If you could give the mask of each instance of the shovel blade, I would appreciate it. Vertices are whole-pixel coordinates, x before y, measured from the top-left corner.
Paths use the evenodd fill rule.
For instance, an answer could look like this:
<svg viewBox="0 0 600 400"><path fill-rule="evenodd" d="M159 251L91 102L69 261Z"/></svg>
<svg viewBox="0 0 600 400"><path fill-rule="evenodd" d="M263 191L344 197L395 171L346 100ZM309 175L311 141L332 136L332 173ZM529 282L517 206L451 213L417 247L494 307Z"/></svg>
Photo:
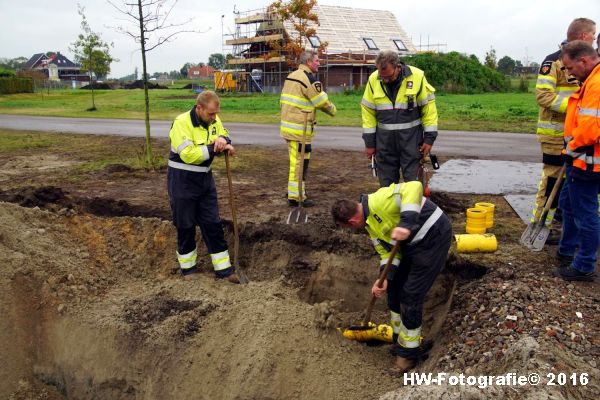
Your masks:
<svg viewBox="0 0 600 400"><path fill-rule="evenodd" d="M541 251L543 248L550 233L550 231L549 227L544 225L537 233L534 237L529 248L533 251Z"/></svg>
<svg viewBox="0 0 600 400"><path fill-rule="evenodd" d="M299 207L291 211L287 219L287 224L307 223L308 221L308 215L304 209Z"/></svg>
<svg viewBox="0 0 600 400"><path fill-rule="evenodd" d="M526 247L530 247L532 241L535 236L535 231L539 228L539 224L537 222L533 222L529 224L528 225L526 229L523 233L520 239L520 243Z"/></svg>
<svg viewBox="0 0 600 400"><path fill-rule="evenodd" d="M248 284L249 282L249 280L244 270L240 268L237 268L236 273L237 271L240 281L241 284Z"/></svg>

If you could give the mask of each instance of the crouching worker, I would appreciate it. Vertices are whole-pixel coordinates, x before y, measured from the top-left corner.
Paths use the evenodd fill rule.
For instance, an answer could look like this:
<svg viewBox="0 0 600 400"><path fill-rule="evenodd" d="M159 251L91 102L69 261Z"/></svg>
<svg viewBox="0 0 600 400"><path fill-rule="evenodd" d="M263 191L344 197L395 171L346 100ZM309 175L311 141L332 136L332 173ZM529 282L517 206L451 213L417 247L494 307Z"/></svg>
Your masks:
<svg viewBox="0 0 600 400"><path fill-rule="evenodd" d="M226 152L233 156L235 151L231 143L228 132L223 126L219 117L220 105L219 97L213 91L204 91L198 95L195 106L189 111L180 115L174 120L169 134L171 146L168 163L167 181L168 191L173 218L173 223L177 229L177 257L182 274L187 278L191 278L199 271L197 259L196 234L196 226L200 227L201 233L211 257L213 267L217 278L224 278L233 283L239 283L239 279L230 261L227 242L225 241L218 208L217 194L211 167L214 156Z"/></svg>
<svg viewBox="0 0 600 400"><path fill-rule="evenodd" d="M332 206L332 213L335 223L358 230L365 228L381 258L380 271L385 267L393 247L398 240L402 243L382 288L377 287L377 280L372 288L372 294L379 298L387 291L388 304L391 314L391 323L393 330L394 352L396 356L395 371L404 372L414 367L421 354L421 335L424 298L431 287L435 279L445 264L452 237L452 229L450 220L436 204L423 196L422 184L417 180L384 187L369 195L362 195L360 201L339 200Z"/></svg>

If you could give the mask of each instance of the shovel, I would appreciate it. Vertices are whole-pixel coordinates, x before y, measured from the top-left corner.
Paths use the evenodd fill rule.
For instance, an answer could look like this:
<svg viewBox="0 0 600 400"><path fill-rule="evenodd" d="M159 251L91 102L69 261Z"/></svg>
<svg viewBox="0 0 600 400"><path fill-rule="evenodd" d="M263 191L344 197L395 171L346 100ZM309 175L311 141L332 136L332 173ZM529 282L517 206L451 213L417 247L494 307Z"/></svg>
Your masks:
<svg viewBox="0 0 600 400"><path fill-rule="evenodd" d="M377 330L377 325L371 322L370 321L372 312L377 298L373 295L367 308L367 310L362 322L361 325L350 326L346 331L343 332L344 336L351 334L347 331L358 331ZM399 249L401 242L397 241L392 250L387 261L386 265L380 274L376 285L380 288L383 287L383 283L387 277L389 271L393 263L393 261Z"/></svg>
<svg viewBox="0 0 600 400"><path fill-rule="evenodd" d="M304 163L306 140L308 120L308 115L312 111L302 110L304 114L304 123L302 141L301 151L300 156L300 172L298 175L298 199L298 207L292 210L288 216L287 220L287 224L307 223L308 219L308 215L303 207L303 181Z"/></svg>
<svg viewBox="0 0 600 400"><path fill-rule="evenodd" d="M565 167L564 164L559 172L559 175L553 188L548 198L547 198L543 209L538 209L534 218L534 221L529 224L521 236L520 243L527 247L533 251L541 251L550 233L550 229L545 223L548 213L560 186L565 172Z"/></svg>
<svg viewBox="0 0 600 400"><path fill-rule="evenodd" d="M240 283L245 284L249 282L244 270L240 268L237 261L239 250L239 237L237 221L236 208L234 199L234 195L232 181L230 164L228 151L225 152L225 159L228 182L229 192L229 200L231 208L234 232L234 241L233 260L233 264L237 271L238 275L240 279Z"/></svg>

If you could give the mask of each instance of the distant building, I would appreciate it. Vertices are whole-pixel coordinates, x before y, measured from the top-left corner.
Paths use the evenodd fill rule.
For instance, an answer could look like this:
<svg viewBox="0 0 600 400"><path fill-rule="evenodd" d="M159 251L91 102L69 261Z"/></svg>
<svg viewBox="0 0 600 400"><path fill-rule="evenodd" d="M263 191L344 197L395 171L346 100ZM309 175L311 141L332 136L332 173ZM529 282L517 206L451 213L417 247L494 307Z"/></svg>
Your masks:
<svg viewBox="0 0 600 400"><path fill-rule="evenodd" d="M381 51L391 50L403 55L417 53L416 48L391 11L363 9L337 6L316 5L312 10L319 18L319 25L311 25L316 31L316 35L309 38L305 45L305 49L317 49L324 41L328 44L325 51L321 56L320 79L329 90L333 91L359 87L365 84L371 72L375 69L374 60ZM274 50L271 44L276 41L282 44L297 37L298 33L290 21L281 21L265 9L246 13L235 13L236 32L232 39L227 39L226 44L231 47L232 59L227 60L230 66L246 71L246 75L239 74L241 78L253 81L251 72L260 70L262 74L262 82L257 82L253 85L245 85L250 89L260 84L260 90L276 92L280 89L285 78L291 69L287 62L290 56L284 52ZM238 90L244 90L243 86Z"/></svg>
<svg viewBox="0 0 600 400"><path fill-rule="evenodd" d="M33 55L22 68L24 70L36 70L45 74L49 80L55 80L70 81L74 80L79 81L89 81L89 76L86 74L81 72L81 65L72 62L59 52L58 52L52 56L48 56L44 53L38 53Z"/></svg>
<svg viewBox="0 0 600 400"><path fill-rule="evenodd" d="M213 67L209 66L197 66L193 67L189 67L187 75L188 79L192 79L209 78L213 76L215 71Z"/></svg>

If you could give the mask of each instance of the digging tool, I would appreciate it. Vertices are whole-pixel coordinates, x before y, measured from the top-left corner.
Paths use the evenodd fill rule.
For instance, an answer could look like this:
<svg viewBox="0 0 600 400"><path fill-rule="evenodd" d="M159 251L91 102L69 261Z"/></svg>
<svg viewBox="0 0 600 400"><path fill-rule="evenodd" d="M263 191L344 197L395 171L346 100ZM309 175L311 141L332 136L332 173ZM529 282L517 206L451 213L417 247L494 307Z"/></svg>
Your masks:
<svg viewBox="0 0 600 400"><path fill-rule="evenodd" d="M550 229L545 222L549 211L561 184L565 171L565 166L564 164L559 172L559 175L552 190L545 203L543 209L538 208L533 222L531 222L523 233L520 240L521 244L533 251L541 251L550 233Z"/></svg>
<svg viewBox="0 0 600 400"><path fill-rule="evenodd" d="M347 338L356 340L357 337L366 338L362 341L369 339L385 341L388 334L385 324L378 326L370 321L373 308L377 298L373 295L371 299L361 325L357 325L351 326L343 331L342 334ZM393 261L399 249L401 242L398 240L392 249L385 267L381 272L378 279L377 284L379 288L383 287L383 283L387 277L389 271L393 263ZM368 332L364 332L360 334L350 331L370 331Z"/></svg>
<svg viewBox="0 0 600 400"><path fill-rule="evenodd" d="M229 195L229 200L231 208L232 217L234 233L233 264L237 272L240 279L240 283L247 284L249 281L245 272L238 264L239 244L239 235L237 221L237 216L232 182L231 171L229 156L228 152L226 150L225 155L226 170L228 179Z"/></svg>
<svg viewBox="0 0 600 400"><path fill-rule="evenodd" d="M378 288L382 288L384 282L393 263L394 258L398 251L401 243L401 241L397 241L393 247L388 259L386 265L380 274L377 284ZM377 298L373 295L369 304L364 318L362 324L363 326L367 326L370 320L372 311Z"/></svg>
<svg viewBox="0 0 600 400"><path fill-rule="evenodd" d="M303 184L304 162L306 141L308 121L308 115L312 112L307 110L301 110L304 114L304 123L303 130L302 143L300 157L300 171L298 175L298 207L292 210L288 216L287 224L303 223L307 223L308 219L308 215L303 207Z"/></svg>
<svg viewBox="0 0 600 400"><path fill-rule="evenodd" d="M372 155L371 158L371 163L369 167L371 169L373 177L376 178L377 178L378 174L377 173L377 163L375 157L375 155Z"/></svg>

